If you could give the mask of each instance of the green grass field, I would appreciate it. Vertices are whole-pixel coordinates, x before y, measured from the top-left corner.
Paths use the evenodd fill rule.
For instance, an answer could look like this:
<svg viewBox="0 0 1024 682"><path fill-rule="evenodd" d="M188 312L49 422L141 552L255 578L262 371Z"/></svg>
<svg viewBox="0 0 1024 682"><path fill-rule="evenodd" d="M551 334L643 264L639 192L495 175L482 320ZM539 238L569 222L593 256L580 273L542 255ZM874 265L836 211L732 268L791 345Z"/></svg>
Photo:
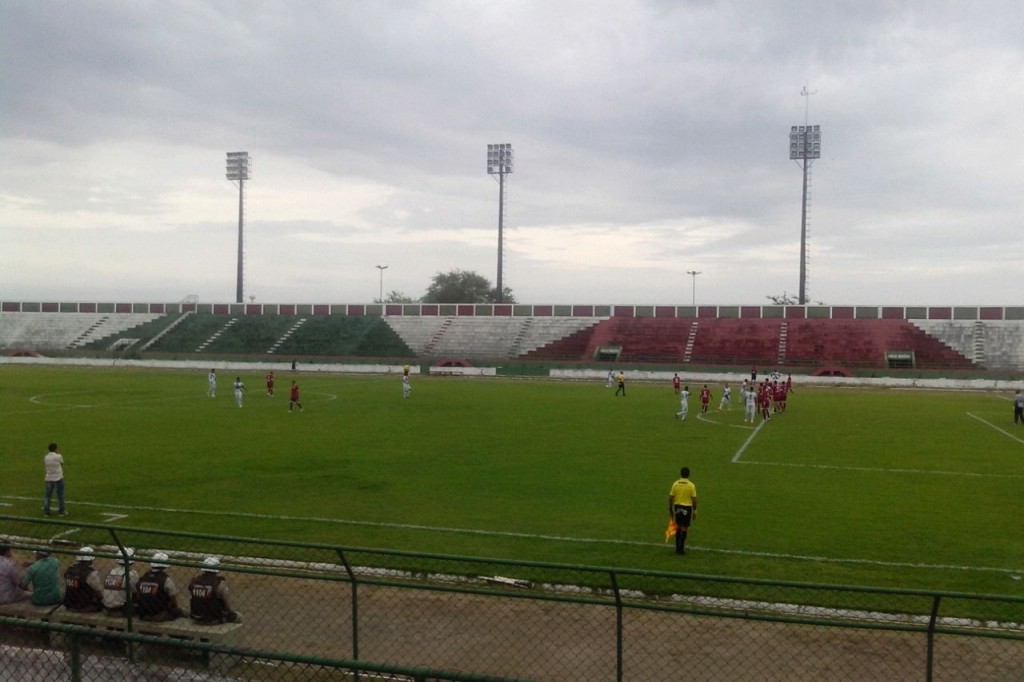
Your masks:
<svg viewBox="0 0 1024 682"><path fill-rule="evenodd" d="M0 493L5 515L41 516L42 458L48 442L57 441L65 457L70 519L130 526L441 553L815 582L922 588L1024 595L1024 533L1020 532L1024 478L1024 427L1014 427L1008 395L876 389L797 388L788 411L756 430L743 423L742 406L718 412L718 385L708 418L698 420L695 396L686 423L673 419L678 403L669 385L630 385L625 399L598 382L413 377L413 398L403 401L398 376L298 375L306 411L289 414L287 388L293 375L279 372L276 398L264 395L262 374L242 374L249 389L242 410L235 406L229 385L234 375L222 370L217 398L206 397L206 371L62 368L0 365L0 453L4 472ZM685 557L677 557L664 539L668 490L681 465L690 466L699 492L699 510Z"/></svg>

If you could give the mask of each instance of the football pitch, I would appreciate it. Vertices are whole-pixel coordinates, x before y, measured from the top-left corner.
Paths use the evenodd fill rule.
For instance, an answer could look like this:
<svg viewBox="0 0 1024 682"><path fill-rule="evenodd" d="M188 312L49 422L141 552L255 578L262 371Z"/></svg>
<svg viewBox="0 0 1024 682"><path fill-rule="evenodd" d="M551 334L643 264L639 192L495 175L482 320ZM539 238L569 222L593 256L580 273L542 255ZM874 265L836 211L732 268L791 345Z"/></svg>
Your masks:
<svg viewBox="0 0 1024 682"><path fill-rule="evenodd" d="M45 445L56 440L65 458L69 519L126 526L436 553L823 583L921 588L1008 595L1024 595L1024 502L1024 426L1013 425L1010 394L800 386L799 377L785 413L747 425L734 388L732 409L717 410L722 387L714 385L710 412L701 417L693 381L688 420L674 419L679 403L669 384L630 384L625 398L598 382L412 376L412 396L403 400L400 377L278 372L274 398L265 394L263 374L240 373L247 387L243 408L236 407L230 386L236 374L221 369L216 398L207 397L206 371L78 368L0 365L1 510L6 515L40 517ZM669 487L683 465L691 467L700 505L684 558L664 541ZM298 380L304 411L288 411L288 385Z"/></svg>

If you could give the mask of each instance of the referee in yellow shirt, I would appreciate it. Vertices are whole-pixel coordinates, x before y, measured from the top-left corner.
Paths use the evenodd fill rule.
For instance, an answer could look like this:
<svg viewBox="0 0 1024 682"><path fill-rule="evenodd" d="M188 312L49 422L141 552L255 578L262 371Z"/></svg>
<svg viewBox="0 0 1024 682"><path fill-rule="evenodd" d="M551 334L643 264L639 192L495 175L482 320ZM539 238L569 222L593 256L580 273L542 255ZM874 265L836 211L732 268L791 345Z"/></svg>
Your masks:
<svg viewBox="0 0 1024 682"><path fill-rule="evenodd" d="M680 469L680 478L672 484L669 497L669 514L674 520L677 528L675 537L676 553L681 555L685 553L685 544L689 527L695 519L697 504L697 494L695 485L689 480L690 470L687 466Z"/></svg>

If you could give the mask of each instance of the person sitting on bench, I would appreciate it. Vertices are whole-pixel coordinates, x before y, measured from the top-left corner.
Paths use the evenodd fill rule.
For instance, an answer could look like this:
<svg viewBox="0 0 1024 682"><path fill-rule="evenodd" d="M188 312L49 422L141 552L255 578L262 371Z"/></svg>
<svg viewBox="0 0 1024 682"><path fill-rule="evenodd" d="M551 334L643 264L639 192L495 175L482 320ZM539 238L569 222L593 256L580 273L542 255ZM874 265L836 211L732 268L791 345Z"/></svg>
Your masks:
<svg viewBox="0 0 1024 682"><path fill-rule="evenodd" d="M123 556L117 559L117 563L111 570L104 580L102 601L105 613L110 616L123 617L127 616L126 605L128 600L129 590L134 590L139 581L137 572L131 567L133 563L134 549L126 546L123 550ZM128 570L126 575L126 561Z"/></svg>
<svg viewBox="0 0 1024 682"><path fill-rule="evenodd" d="M81 548L76 558L76 562L66 569L63 576L65 589L64 600L65 608L72 611L89 612L99 612L102 607L102 584L98 572L93 565L94 559L94 551L92 547L85 546Z"/></svg>
<svg viewBox="0 0 1024 682"><path fill-rule="evenodd" d="M193 621L199 624L219 624L239 621L239 614L231 608L229 602L229 592L225 578L219 574L219 568L220 562L218 557L210 556L204 559L202 568L200 573L192 579L188 588L190 596L190 616Z"/></svg>
<svg viewBox="0 0 1024 682"><path fill-rule="evenodd" d="M151 563L151 569L140 578L135 591L135 600L136 610L141 620L158 622L174 620L184 615L177 602L178 589L171 576L167 574L166 570L169 566L169 556L163 552L158 552L153 555Z"/></svg>

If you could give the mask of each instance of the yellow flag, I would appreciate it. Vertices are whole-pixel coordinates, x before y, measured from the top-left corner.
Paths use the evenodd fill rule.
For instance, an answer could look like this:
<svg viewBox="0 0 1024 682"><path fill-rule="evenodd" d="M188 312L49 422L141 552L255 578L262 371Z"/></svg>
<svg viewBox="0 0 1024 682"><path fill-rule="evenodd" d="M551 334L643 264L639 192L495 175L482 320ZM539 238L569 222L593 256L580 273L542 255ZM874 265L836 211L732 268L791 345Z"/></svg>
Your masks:
<svg viewBox="0 0 1024 682"><path fill-rule="evenodd" d="M665 532L665 542L667 542L673 537L674 537L677 531L677 526L674 520L674 518L670 518L667 528Z"/></svg>

